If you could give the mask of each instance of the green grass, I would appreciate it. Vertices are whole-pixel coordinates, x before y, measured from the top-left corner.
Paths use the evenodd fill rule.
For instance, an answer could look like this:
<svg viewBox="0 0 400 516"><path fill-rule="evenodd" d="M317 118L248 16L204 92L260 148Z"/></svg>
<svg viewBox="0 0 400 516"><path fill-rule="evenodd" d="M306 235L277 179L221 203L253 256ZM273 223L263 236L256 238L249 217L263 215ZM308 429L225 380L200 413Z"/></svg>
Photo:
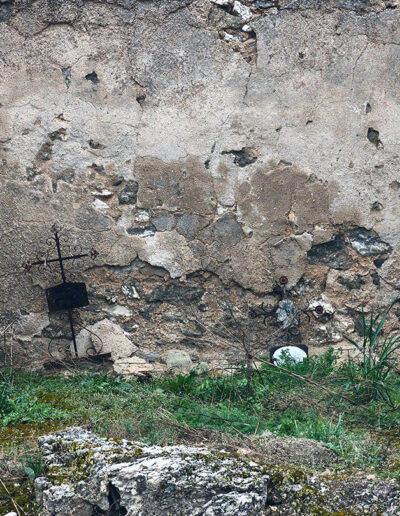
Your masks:
<svg viewBox="0 0 400 516"><path fill-rule="evenodd" d="M400 410L394 410L381 399L355 405L266 365L253 374L251 398L246 396L246 379L243 372L221 377L192 374L143 383L111 377L105 374L82 371L70 377L46 377L39 374L21 372L15 376L5 404L7 409L0 414L0 437L15 428L38 424L38 428L44 429L47 423L58 422L60 426L82 424L104 435L120 435L153 444L176 442L184 425L193 428L222 432L240 438L250 437L267 429L279 436L307 437L326 443L346 459L347 449L340 440L348 441L350 435L362 435L366 438L371 432L394 430L400 423ZM308 359L304 363L286 366L291 371L305 376L343 393L352 395L340 381L344 366L336 366L336 354L331 349L322 356ZM400 404L400 385L399 376L390 379L397 388L397 396L392 396L394 402Z"/></svg>
<svg viewBox="0 0 400 516"><path fill-rule="evenodd" d="M384 325L393 306L398 302L399 298L396 298L382 316L371 314L368 319L363 309L362 314L362 323L363 337L361 342L345 337L359 352L359 360L349 360L344 364L343 371L347 387L352 389L357 396L367 401L379 399L396 408L396 392L398 387L392 374L398 363L398 353L400 349L400 336L385 337L384 332Z"/></svg>
<svg viewBox="0 0 400 516"><path fill-rule="evenodd" d="M43 473L42 460L35 444L37 436L73 425L82 425L104 436L120 437L152 444L170 444L183 441L234 442L245 440L247 445L257 451L257 443L251 439L267 429L277 436L299 437L314 439L325 444L339 455L340 460L335 469L351 471L362 469L386 477L400 476L400 410L393 410L392 403L400 404L400 377L393 372L387 378L395 388L389 405L380 397L368 402L362 397L357 404L322 390L317 386L306 383L275 368L264 366L252 374L252 397L247 397L247 383L244 370L228 376L215 377L192 373L188 375L143 382L112 377L108 374L88 371L78 371L70 377L48 376L30 372L2 373L0 424L0 478L21 478L15 496L31 491L32 480ZM300 364L286 364L287 370L307 377L356 401L356 393L343 382L344 365L337 365L337 355L329 349L323 356L311 358ZM9 495L0 490L0 510L10 507ZM28 496L26 504L32 503ZM12 490L14 483L7 485Z"/></svg>

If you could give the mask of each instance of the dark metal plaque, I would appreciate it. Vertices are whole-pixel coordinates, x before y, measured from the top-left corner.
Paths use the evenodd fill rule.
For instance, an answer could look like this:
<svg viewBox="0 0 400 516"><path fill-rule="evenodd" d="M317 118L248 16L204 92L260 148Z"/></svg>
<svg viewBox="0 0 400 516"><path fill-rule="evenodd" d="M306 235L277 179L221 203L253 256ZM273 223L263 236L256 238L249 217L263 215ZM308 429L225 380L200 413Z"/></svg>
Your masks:
<svg viewBox="0 0 400 516"><path fill-rule="evenodd" d="M49 312L54 312L62 310L70 310L88 305L89 304L87 292L85 283L79 283L65 282L56 286L46 289L46 295L48 304Z"/></svg>

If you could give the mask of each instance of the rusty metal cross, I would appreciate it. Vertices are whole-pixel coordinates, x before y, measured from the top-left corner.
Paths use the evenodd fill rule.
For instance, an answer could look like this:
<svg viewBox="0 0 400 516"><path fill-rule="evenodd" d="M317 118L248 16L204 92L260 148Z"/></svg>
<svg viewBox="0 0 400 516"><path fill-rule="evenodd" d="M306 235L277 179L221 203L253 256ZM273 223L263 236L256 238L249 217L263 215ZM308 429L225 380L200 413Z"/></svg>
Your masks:
<svg viewBox="0 0 400 516"><path fill-rule="evenodd" d="M78 359L78 353L74 328L73 321L73 309L89 305L85 283L79 283L67 282L64 266L64 261L74 260L90 256L94 260L98 254L93 248L89 253L83 253L67 256L62 256L60 238L61 227L54 223L52 227L53 237L50 239L55 241L58 257L49 259L46 258L38 261L25 263L23 266L26 271L30 271L33 266L43 265L45 266L51 263L58 262L62 279L62 283L53 287L46 289L46 294L49 310L49 312L54 312L62 310L67 310L74 348L75 355Z"/></svg>

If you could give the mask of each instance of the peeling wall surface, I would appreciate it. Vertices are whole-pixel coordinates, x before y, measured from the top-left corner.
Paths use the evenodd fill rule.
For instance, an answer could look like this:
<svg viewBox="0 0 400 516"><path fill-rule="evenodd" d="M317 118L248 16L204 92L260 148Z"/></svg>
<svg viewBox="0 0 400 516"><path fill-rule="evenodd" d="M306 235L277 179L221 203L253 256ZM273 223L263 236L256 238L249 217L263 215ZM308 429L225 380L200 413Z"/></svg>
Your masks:
<svg viewBox="0 0 400 516"><path fill-rule="evenodd" d="M319 299L328 309L304 322L303 339L315 351L344 345L343 335L357 334L360 310L388 306L400 285L399 247L400 151L397 125L400 118L400 20L397 0L91 0L0 0L0 327L12 329L13 354L31 362L45 358L51 338L58 352L69 345L69 327L59 315L48 315L44 290L60 281L56 270L40 267L24 272L22 263L52 256L45 244L54 221L66 228L65 249L97 249L98 257L67 265L67 276L87 282L91 305L79 312L83 326L109 322L120 339L128 339L139 357L150 362L159 362L169 349L184 350L193 362L238 358L237 318L245 321L247 306L276 306L280 298L276 282L283 275L288 278L288 293L299 308ZM257 330L247 330L262 351L268 349L275 322L266 330L258 319Z"/></svg>

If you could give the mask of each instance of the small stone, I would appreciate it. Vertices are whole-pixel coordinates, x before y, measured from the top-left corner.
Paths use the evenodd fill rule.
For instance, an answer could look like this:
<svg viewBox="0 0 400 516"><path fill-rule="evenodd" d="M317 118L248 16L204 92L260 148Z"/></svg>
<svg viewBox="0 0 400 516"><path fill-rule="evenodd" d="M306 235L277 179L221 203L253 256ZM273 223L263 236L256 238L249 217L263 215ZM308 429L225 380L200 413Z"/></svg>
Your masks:
<svg viewBox="0 0 400 516"><path fill-rule="evenodd" d="M187 238L194 238L197 233L207 224L207 219L204 217L200 217L196 215L185 213L185 214L176 216L177 221L176 226L177 232Z"/></svg>
<svg viewBox="0 0 400 516"><path fill-rule="evenodd" d="M137 237L145 238L154 236L156 232L156 228L152 225L150 226L135 228L128 228L126 232L130 235L139 236Z"/></svg>
<svg viewBox="0 0 400 516"><path fill-rule="evenodd" d="M119 375L124 376L138 376L159 375L165 372L165 365L164 367L160 364L149 363L149 362L142 358L136 356L134 357L128 357L120 358L115 361L113 365L114 372Z"/></svg>
<svg viewBox="0 0 400 516"><path fill-rule="evenodd" d="M121 288L122 291L124 295L131 299L140 299L140 296L135 286L131 284L123 284Z"/></svg>
<svg viewBox="0 0 400 516"><path fill-rule="evenodd" d="M244 5L240 2L236 0L235 0L233 6L233 12L239 16L245 21L249 21L252 17L252 13L249 7L248 7Z"/></svg>
<svg viewBox="0 0 400 516"><path fill-rule="evenodd" d="M101 191L93 191L92 194L93 195L97 197L102 197L104 198L111 197L113 194L114 193L106 189L102 189Z"/></svg>
<svg viewBox="0 0 400 516"><path fill-rule="evenodd" d="M178 372L186 374L190 372L193 369L194 365L188 353L182 350L173 349L165 353L164 359L168 367L177 371Z"/></svg>
<svg viewBox="0 0 400 516"><path fill-rule="evenodd" d="M116 176L118 177L115 177L113 181L112 186L116 187L122 184L124 180L125 179L121 176Z"/></svg>
<svg viewBox="0 0 400 516"><path fill-rule="evenodd" d="M15 333L19 340L26 341L31 341L32 337L41 335L42 331L51 324L47 313L32 313L22 316L15 327Z"/></svg>
<svg viewBox="0 0 400 516"><path fill-rule="evenodd" d="M196 373L200 374L204 374L208 372L209 370L209 365L207 364L208 363L203 361L199 363L195 368Z"/></svg>
<svg viewBox="0 0 400 516"><path fill-rule="evenodd" d="M104 173L104 167L103 165L99 165L95 163L91 163L93 164L89 167L91 168L96 172L100 174Z"/></svg>
<svg viewBox="0 0 400 516"><path fill-rule="evenodd" d="M230 42L234 41L241 42L243 41L243 38L239 35L237 34L233 35L229 34L225 34L224 38L223 38L225 42Z"/></svg>
<svg viewBox="0 0 400 516"><path fill-rule="evenodd" d="M156 216L151 217L151 222L155 227L157 231L170 231L175 227L175 223L176 223L174 215L167 212L161 212L154 215Z"/></svg>
<svg viewBox="0 0 400 516"><path fill-rule="evenodd" d="M118 196L119 202L119 203L123 205L128 204L136 204L137 200L137 195L139 187L139 186L138 182L131 180L127 182L127 183Z"/></svg>
<svg viewBox="0 0 400 516"><path fill-rule="evenodd" d="M156 352L150 352L145 354L144 353L143 357L147 362L152 363L158 361L160 358L160 354Z"/></svg>
<svg viewBox="0 0 400 516"><path fill-rule="evenodd" d="M88 327L88 331L84 329L78 334L76 340L78 352L78 356L82 357L89 356L96 353L111 353L111 359L115 360L121 357L129 357L137 350L137 346L130 341L123 331L118 325L107 319L104 319ZM73 351L72 344L71 351Z"/></svg>
<svg viewBox="0 0 400 516"><path fill-rule="evenodd" d="M204 335L205 331L205 329L195 320L191 320L184 324L182 328L182 332L185 336L190 337L200 337Z"/></svg>
<svg viewBox="0 0 400 516"><path fill-rule="evenodd" d="M272 8L277 6L277 2L275 1L255 1L254 3L253 1L253 6L260 9L267 9Z"/></svg>
<svg viewBox="0 0 400 516"><path fill-rule="evenodd" d="M88 142L90 148L97 150L101 150L105 149L105 145L104 145L99 142L93 141L95 140L90 139Z"/></svg>
<svg viewBox="0 0 400 516"><path fill-rule="evenodd" d="M382 204L382 203L378 202L380 201L375 201L372 205L371 209L375 211L380 211L384 208Z"/></svg>
<svg viewBox="0 0 400 516"><path fill-rule="evenodd" d="M92 204L95 209L105 210L109 209L109 205L108 204L104 202L99 199L95 199Z"/></svg>
<svg viewBox="0 0 400 516"><path fill-rule="evenodd" d="M382 142L379 137L379 131L375 130L376 129L369 127L367 133L367 139L377 147L375 148L383 148L383 146Z"/></svg>
<svg viewBox="0 0 400 516"><path fill-rule="evenodd" d="M111 308L108 307L104 309L109 313L115 316L126 317L130 317L132 314L132 310L129 308L125 306L120 305L116 305Z"/></svg>
<svg viewBox="0 0 400 516"><path fill-rule="evenodd" d="M296 324L296 318L298 311L296 305L290 300L284 299L279 302L278 307L276 313L277 321L281 323L284 330Z"/></svg>
<svg viewBox="0 0 400 516"><path fill-rule="evenodd" d="M99 231L99 232L108 230L111 224L110 219L106 216L95 210L93 206L89 205L82 204L80 208L77 211L75 217L75 223L77 227L81 229L95 231Z"/></svg>
<svg viewBox="0 0 400 516"><path fill-rule="evenodd" d="M250 148L243 148L240 150L236 150L222 151L221 155L230 154L234 155L234 163L240 167L245 167L257 161L257 156L255 153L254 149Z"/></svg>
<svg viewBox="0 0 400 516"><path fill-rule="evenodd" d="M353 290L357 290L361 288L365 283L364 279L359 275L354 276L356 277L348 277L338 276L337 281L340 284L346 287L349 291Z"/></svg>
<svg viewBox="0 0 400 516"><path fill-rule="evenodd" d="M4 5L0 5L0 23L10 21L13 11L13 6L11 2L5 2L7 3L1 2L5 4Z"/></svg>
<svg viewBox="0 0 400 516"><path fill-rule="evenodd" d="M94 84L98 84L100 83L100 79L98 77L96 72L94 71L90 73L88 73L85 77L85 79L92 82Z"/></svg>
<svg viewBox="0 0 400 516"><path fill-rule="evenodd" d="M243 19L237 16L233 16L222 9L217 7L213 7L209 13L208 20L211 25L221 29L240 29L243 24Z"/></svg>
<svg viewBox="0 0 400 516"><path fill-rule="evenodd" d="M150 218L149 213L147 210L138 210L134 215L134 217L135 221L140 222L149 222Z"/></svg>
<svg viewBox="0 0 400 516"><path fill-rule="evenodd" d="M234 214L228 213L227 214L218 219L213 225L212 228L216 241L220 243L229 247L236 245L239 241L243 239L245 235L240 224L237 220Z"/></svg>
<svg viewBox="0 0 400 516"><path fill-rule="evenodd" d="M345 245L345 242L342 236L336 236L328 242L327 242L313 246L307 253L308 262L313 265L318 265L327 266L334 269L343 270L350 268L352 261L351 257Z"/></svg>
<svg viewBox="0 0 400 516"><path fill-rule="evenodd" d="M357 11L361 10L365 10L368 8L370 0L334 0L334 7Z"/></svg>
<svg viewBox="0 0 400 516"><path fill-rule="evenodd" d="M164 302L172 304L189 303L198 303L201 299L204 293L204 289L200 287L192 287L176 285L169 285L165 288L157 287L147 296L146 301L151 302Z"/></svg>
<svg viewBox="0 0 400 516"><path fill-rule="evenodd" d="M389 253L393 250L390 245L382 240L380 238L376 232L360 227L352 230L349 236L350 243L352 248L359 254L364 257L368 256L372 256Z"/></svg>

